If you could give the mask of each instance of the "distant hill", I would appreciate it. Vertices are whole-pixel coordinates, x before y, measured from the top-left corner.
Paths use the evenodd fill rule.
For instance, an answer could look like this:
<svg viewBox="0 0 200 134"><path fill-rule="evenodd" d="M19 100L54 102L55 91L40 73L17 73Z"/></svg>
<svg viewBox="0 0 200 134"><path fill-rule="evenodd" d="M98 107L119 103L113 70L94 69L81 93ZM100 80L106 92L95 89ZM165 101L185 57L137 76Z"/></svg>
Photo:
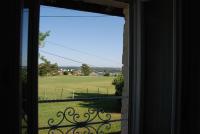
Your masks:
<svg viewBox="0 0 200 134"><path fill-rule="evenodd" d="M104 72L105 71L111 73L120 73L121 72L121 68L106 67L91 67L94 72ZM67 69L65 70L71 69L76 70L80 70L80 67L74 66L67 66L69 67L60 66L59 69Z"/></svg>

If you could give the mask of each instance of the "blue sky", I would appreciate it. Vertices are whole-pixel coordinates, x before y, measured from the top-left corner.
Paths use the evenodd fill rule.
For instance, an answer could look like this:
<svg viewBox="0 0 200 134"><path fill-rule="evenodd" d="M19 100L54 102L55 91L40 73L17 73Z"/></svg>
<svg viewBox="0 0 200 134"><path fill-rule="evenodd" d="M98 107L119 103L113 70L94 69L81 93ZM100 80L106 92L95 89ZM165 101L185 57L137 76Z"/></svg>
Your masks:
<svg viewBox="0 0 200 134"><path fill-rule="evenodd" d="M27 59L28 51L28 17L29 19L28 9L24 9L23 14L22 29L22 38L23 36L22 41L22 48L21 53L22 51L21 56L21 65L23 66L27 66L27 61L28 63Z"/></svg>
<svg viewBox="0 0 200 134"><path fill-rule="evenodd" d="M45 46L40 48L39 49L39 53L44 56L53 63L57 62L59 66L81 66L82 62L88 64L92 66L101 67L122 67L122 59L123 37L123 32L124 18L120 17L110 16L100 14L85 12L78 11L51 7L41 6L40 16L101 16L99 17L40 17L40 32L50 31L50 36L46 38ZM55 54L65 58L60 58L50 54ZM67 58L77 61L81 63L78 63L73 61L67 60Z"/></svg>

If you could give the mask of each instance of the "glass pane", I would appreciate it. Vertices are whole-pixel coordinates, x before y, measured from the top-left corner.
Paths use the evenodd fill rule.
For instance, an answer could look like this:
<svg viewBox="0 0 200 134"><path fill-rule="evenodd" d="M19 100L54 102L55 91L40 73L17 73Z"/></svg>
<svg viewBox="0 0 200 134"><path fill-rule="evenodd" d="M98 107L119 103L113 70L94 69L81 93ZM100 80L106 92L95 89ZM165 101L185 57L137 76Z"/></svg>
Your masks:
<svg viewBox="0 0 200 134"><path fill-rule="evenodd" d="M22 97L22 134L26 134L28 133L27 129L28 127L27 120L28 122L27 109L28 109L27 106L27 65L28 49L28 26L29 10L26 8L23 9L22 27L22 37L21 54L21 63L20 70L21 70L20 74L21 78L20 77L21 82L20 82Z"/></svg>

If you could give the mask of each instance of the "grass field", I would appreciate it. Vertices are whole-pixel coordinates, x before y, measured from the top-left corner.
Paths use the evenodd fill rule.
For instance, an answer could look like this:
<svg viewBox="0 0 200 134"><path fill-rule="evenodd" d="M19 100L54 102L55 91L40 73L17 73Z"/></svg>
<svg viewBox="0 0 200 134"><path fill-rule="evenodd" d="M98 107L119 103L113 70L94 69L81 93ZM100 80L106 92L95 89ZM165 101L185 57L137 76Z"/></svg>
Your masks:
<svg viewBox="0 0 200 134"><path fill-rule="evenodd" d="M113 77L94 76L63 76L40 77L39 78L39 96L40 100L47 99L55 99L78 98L88 97L103 96L113 96L115 92L114 86L111 84L113 79ZM59 111L63 111L68 107L73 107L80 116L79 121L84 121L86 117L82 116L88 111L88 108L102 108L106 111L104 112L111 114L112 117L111 120L120 119L121 115L119 107L119 103L115 100L102 100L98 101L79 101L69 102L51 103L47 103L39 104L39 127L43 127L48 126L48 119L52 118L56 119L58 119L54 121L58 123L60 118L56 117L57 112ZM112 123L111 128L108 132L119 132L120 130L120 122L115 122L117 123ZM40 134L45 134L49 133L45 130L43 131L39 131ZM100 119L96 118L92 121L100 121L98 120ZM106 117L105 114L102 114L102 117ZM62 125L66 124L66 122L62 122L64 123L60 125ZM98 125L94 125L95 128Z"/></svg>

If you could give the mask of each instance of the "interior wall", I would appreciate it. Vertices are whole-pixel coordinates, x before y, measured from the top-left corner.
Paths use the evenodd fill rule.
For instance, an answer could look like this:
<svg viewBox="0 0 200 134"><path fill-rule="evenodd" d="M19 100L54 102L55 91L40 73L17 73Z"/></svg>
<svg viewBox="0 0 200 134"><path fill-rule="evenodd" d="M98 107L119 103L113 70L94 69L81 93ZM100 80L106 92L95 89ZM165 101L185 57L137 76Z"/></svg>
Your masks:
<svg viewBox="0 0 200 134"><path fill-rule="evenodd" d="M192 133L190 134L196 133L194 134L200 133L200 58L199 54L200 52L200 48L198 44L199 40L198 34L199 30L198 28L197 30L197 25L199 25L198 18L198 11L197 13L198 6L196 2L195 1L183 0L182 3L182 27L181 26L182 32L181 31L182 37L182 43L180 44L182 49L181 74L182 72L181 77L182 78L180 90L181 90L181 119L179 123L181 124L180 130L180 134L187 134Z"/></svg>
<svg viewBox="0 0 200 134"><path fill-rule="evenodd" d="M143 88L143 125L142 130L144 134L171 134L171 118L172 106L173 72L173 0L150 0L143 3L142 8L142 23L143 21L142 28L142 44L145 51L143 57L144 61L143 64L144 68L143 79L144 83Z"/></svg>
<svg viewBox="0 0 200 134"><path fill-rule="evenodd" d="M20 41L21 15L22 1L18 1L6 0L8 1L4 1L1 5L7 8L0 8L4 10L4 12L2 12L2 18L4 18L1 25L1 30L4 34L1 35L3 36L1 39L2 45L0 55L1 62L0 71L0 75L1 103L1 115L3 123L1 123L1 128L3 128L6 132L6 134L20 134L20 111L19 106L20 102L19 97L20 94L19 89L19 61Z"/></svg>

